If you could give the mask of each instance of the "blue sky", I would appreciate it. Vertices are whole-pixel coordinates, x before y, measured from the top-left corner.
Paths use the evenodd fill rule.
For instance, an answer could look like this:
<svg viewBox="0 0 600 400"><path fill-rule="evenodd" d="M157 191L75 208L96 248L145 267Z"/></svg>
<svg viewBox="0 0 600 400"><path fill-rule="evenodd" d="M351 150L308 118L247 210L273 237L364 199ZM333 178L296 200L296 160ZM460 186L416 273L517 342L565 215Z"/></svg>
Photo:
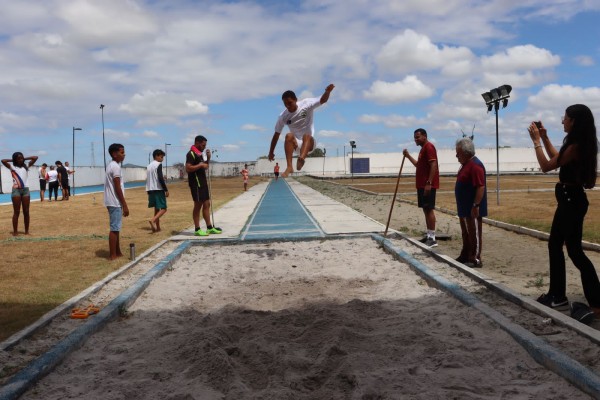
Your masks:
<svg viewBox="0 0 600 400"><path fill-rule="evenodd" d="M336 85L328 104L315 112L315 128L318 147L326 147L328 155L342 155L350 140L356 140L358 152L397 152L406 147L416 152L411 132L423 126L439 148L452 148L456 138L475 127L476 147L495 147L495 115L488 113L480 94L505 83L513 86L508 108L500 110L500 146L530 146L525 126L532 120L543 119L555 144L563 140L561 117L569 104L585 103L597 114L600 109L599 69L600 55L600 0L427 0L185 1L82 0L14 1L0 0L0 148L0 157L9 158L14 151L40 156L40 161L72 160L72 127L80 127L75 140L75 165L102 165L102 124L100 104L104 104L104 131L107 145L117 141L126 145L127 162L146 165L150 151L169 145L169 164L181 160L196 134L207 136L220 161L251 161L267 154L277 116L283 109L280 98L282 91L293 89L299 97L319 97L329 82ZM275 156L284 156L281 140Z"/></svg>

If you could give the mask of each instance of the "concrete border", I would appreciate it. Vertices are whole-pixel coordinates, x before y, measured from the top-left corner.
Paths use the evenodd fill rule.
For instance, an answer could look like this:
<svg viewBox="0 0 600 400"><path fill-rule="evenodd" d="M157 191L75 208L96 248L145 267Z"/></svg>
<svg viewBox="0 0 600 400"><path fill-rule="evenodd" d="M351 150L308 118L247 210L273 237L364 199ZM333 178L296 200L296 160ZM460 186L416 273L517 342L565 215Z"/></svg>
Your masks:
<svg viewBox="0 0 600 400"><path fill-rule="evenodd" d="M0 343L0 350L9 350L16 345L50 323L55 317L63 313L77 304L83 299L97 292L114 279L118 277L139 263L143 258L159 248L170 240L166 239L154 245L141 254L133 261L124 265L124 266L108 275L103 279L93 284L89 287L48 312L33 323L12 335L4 341Z"/></svg>
<svg viewBox="0 0 600 400"><path fill-rule="evenodd" d="M400 260L409 264L410 268L432 285L453 296L463 303L479 311L510 335L529 353L536 362L557 374L584 392L596 398L600 398L600 377L582 364L559 351L521 326L512 322L506 317L457 285L447 280L405 252L397 248L388 240L379 235L372 235L373 239L380 244L390 253Z"/></svg>
<svg viewBox="0 0 600 400"><path fill-rule="evenodd" d="M81 326L73 331L66 337L41 356L31 362L8 381L0 390L0 400L15 400L24 393L43 377L49 373L60 363L64 360L66 356L83 345L92 334L101 330L111 321L119 316L128 306L132 304L143 291L148 287L152 280L162 275L167 268L173 265L190 246L190 242L184 242L168 255L105 307L96 315L90 318Z"/></svg>

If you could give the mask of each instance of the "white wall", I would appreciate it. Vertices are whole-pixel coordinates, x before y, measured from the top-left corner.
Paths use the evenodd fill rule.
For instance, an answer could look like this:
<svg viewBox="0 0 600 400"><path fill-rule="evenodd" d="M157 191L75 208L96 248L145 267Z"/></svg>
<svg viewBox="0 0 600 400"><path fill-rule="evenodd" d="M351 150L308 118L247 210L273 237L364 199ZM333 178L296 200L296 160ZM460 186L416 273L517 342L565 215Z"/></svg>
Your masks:
<svg viewBox="0 0 600 400"><path fill-rule="evenodd" d="M265 175L272 176L275 162L279 163L281 172L285 171L286 163L285 158L277 158L274 163L264 159L245 162L217 162L211 163L211 176L237 176L246 163L251 175ZM539 166L537 162L533 148L499 148L500 172L505 173L539 171ZM351 154L344 157L307 158L302 173L317 175L339 175L350 174L350 164ZM355 153L354 158L370 158L370 174L397 174L403 157L401 153ZM104 167L76 167L75 182L76 187L103 184L104 174ZM456 159L454 149L439 149L438 153L440 172L444 174L455 174L460 166ZM496 173L496 148L487 149L476 149L476 156L481 159L489 174ZM146 180L146 168L123 168L125 182ZM12 186L10 172L0 165L3 191L7 194ZM29 179L29 186L31 190L39 190L39 183L37 177L37 167L33 167ZM403 169L403 174L414 174L416 168L406 159ZM179 177L179 171L170 165L167 169L168 177ZM418 154L416 150L411 153L415 159ZM294 169L296 160L294 159Z"/></svg>
<svg viewBox="0 0 600 400"><path fill-rule="evenodd" d="M104 183L104 177L105 173L103 167L76 167L74 177L76 187L99 185ZM146 180L146 168L123 168L122 171L125 182ZM10 171L1 164L0 168L2 187L3 193L10 193L12 186L12 180ZM39 190L38 170L40 166L33 166L29 171L28 187L32 190Z"/></svg>

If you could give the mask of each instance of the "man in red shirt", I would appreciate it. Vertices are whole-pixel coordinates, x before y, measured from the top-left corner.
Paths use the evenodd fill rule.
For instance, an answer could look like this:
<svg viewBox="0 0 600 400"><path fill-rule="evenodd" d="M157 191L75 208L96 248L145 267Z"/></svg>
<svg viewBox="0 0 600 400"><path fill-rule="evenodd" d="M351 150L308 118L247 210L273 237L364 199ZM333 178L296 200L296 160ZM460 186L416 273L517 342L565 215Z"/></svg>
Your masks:
<svg viewBox="0 0 600 400"><path fill-rule="evenodd" d="M436 148L432 143L428 141L426 129L418 128L414 133L414 139L416 144L421 147L417 161L410 155L407 149L403 149L403 154L416 168L416 185L418 197L418 207L423 209L427 228L427 236L421 241L430 247L437 247L437 242L435 236L435 228L436 220L434 211L435 207L436 190L439 188L439 173Z"/></svg>

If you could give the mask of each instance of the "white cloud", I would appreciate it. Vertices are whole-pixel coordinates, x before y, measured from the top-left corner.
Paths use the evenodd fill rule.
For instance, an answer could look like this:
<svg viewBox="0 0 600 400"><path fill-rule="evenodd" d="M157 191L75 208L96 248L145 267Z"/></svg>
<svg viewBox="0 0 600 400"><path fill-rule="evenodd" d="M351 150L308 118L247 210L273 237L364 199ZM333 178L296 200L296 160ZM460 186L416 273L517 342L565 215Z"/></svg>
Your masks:
<svg viewBox="0 0 600 400"><path fill-rule="evenodd" d="M491 56L485 56L481 58L481 63L485 71L491 72L508 73L519 71L537 69L541 69L554 67L560 64L560 57L547 50L531 45L521 45L512 47Z"/></svg>
<svg viewBox="0 0 600 400"><path fill-rule="evenodd" d="M320 137L342 137L345 135L341 132L332 130L320 130L317 135Z"/></svg>
<svg viewBox="0 0 600 400"><path fill-rule="evenodd" d="M451 75L464 74L470 71L470 61L475 58L472 52L468 48L464 47L437 46L426 36L409 29L407 29L400 35L396 36L386 43L376 57L377 64L382 71L401 75L407 73L422 70L429 70L440 69L445 73Z"/></svg>
<svg viewBox="0 0 600 400"><path fill-rule="evenodd" d="M403 116L394 114L390 115L382 115L364 114L359 117L359 122L367 124L383 124L389 128L403 128L412 127L419 124L423 122L422 120L414 116Z"/></svg>
<svg viewBox="0 0 600 400"><path fill-rule="evenodd" d="M203 115L208 113L208 107L197 100L187 100L185 95L174 93L147 91L135 94L128 103L119 105L119 110L126 112L138 118L147 118L157 121L173 121L178 118L199 115Z"/></svg>
<svg viewBox="0 0 600 400"><path fill-rule="evenodd" d="M415 75L409 75L404 80L395 82L386 82L378 80L374 82L368 90L363 92L364 97L375 102L383 104L388 104L420 100L428 98L434 94L434 90L429 87L422 82Z"/></svg>
<svg viewBox="0 0 600 400"><path fill-rule="evenodd" d="M261 132L266 130L267 129L263 127L255 124L251 124L250 123L242 125L241 129L243 130L250 131L257 131Z"/></svg>
<svg viewBox="0 0 600 400"><path fill-rule="evenodd" d="M593 57L584 55L580 55L575 58L576 63L581 66L589 67L595 65L595 61Z"/></svg>
<svg viewBox="0 0 600 400"><path fill-rule="evenodd" d="M549 84L545 86L535 95L529 97L528 104L532 109L541 108L558 108L557 112L563 112L566 107L573 104L585 104L593 110L600 110L600 87L591 87L585 88L568 85Z"/></svg>
<svg viewBox="0 0 600 400"><path fill-rule="evenodd" d="M235 144L225 144L220 147L224 148L225 150L232 151L236 151L240 149L240 146Z"/></svg>
<svg viewBox="0 0 600 400"><path fill-rule="evenodd" d="M159 137L159 134L156 132L151 130L147 130L142 133L142 136L147 137L155 138L153 137Z"/></svg>

